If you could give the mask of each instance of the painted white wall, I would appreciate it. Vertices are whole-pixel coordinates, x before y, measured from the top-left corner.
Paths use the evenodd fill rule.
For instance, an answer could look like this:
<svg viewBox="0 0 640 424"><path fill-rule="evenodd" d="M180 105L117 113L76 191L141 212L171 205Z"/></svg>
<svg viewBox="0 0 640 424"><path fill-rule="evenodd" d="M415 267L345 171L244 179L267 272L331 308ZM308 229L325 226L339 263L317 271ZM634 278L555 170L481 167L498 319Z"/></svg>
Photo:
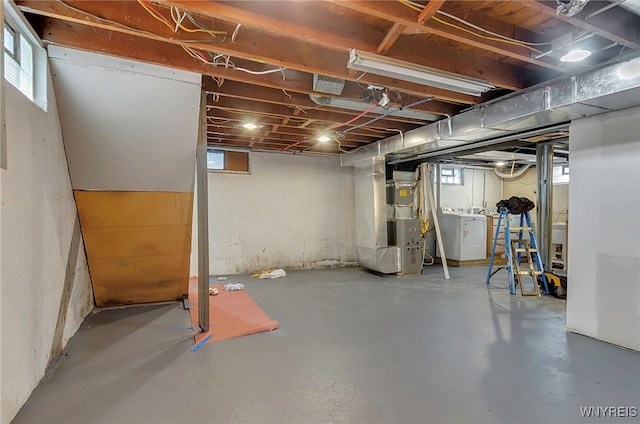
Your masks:
<svg viewBox="0 0 640 424"><path fill-rule="evenodd" d="M68 170L55 98L51 88L48 95L48 114L33 104L10 84L5 83L7 131L7 169L0 170L0 254L2 261L0 280L2 288L1 307L1 364L2 372L0 404L0 422L9 423L43 376L49 360L64 347L94 305L86 258Z"/></svg>
<svg viewBox="0 0 640 424"><path fill-rule="evenodd" d="M49 46L49 52L72 181L74 189L142 191L170 191L181 192L192 191L193 185L199 111L201 76L197 74L134 61L54 46Z"/></svg>
<svg viewBox="0 0 640 424"><path fill-rule="evenodd" d="M252 273L271 268L298 269L307 269L350 264L355 260L354 180L352 167L341 167L339 157L319 157L252 152L250 156L250 174L240 174L208 172L210 267L210 274L215 275ZM191 275L197 275L197 240L195 232L193 237Z"/></svg>
<svg viewBox="0 0 640 424"><path fill-rule="evenodd" d="M501 198L502 194L502 188L500 178L493 171L489 170L468 167L463 170L463 185L454 185L442 184L441 189L441 207L461 207L467 209L476 206L483 207L483 199L490 208L495 205Z"/></svg>
<svg viewBox="0 0 640 424"><path fill-rule="evenodd" d="M571 182L569 189L569 261L571 265L569 274L567 304L567 326L568 330L636 350L640 350L640 220L638 212L640 208L640 107L624 110L575 121L571 124L570 133Z"/></svg>

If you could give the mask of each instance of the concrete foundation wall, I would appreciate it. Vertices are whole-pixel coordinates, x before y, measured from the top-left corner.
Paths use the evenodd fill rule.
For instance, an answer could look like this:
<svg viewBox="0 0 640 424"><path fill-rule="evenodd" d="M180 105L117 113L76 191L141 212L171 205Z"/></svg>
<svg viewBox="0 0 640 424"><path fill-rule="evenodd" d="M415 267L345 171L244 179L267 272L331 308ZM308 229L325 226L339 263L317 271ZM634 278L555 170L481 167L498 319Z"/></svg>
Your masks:
<svg viewBox="0 0 640 424"><path fill-rule="evenodd" d="M0 422L9 423L43 376L48 363L61 351L93 306L92 292L81 232L69 175L56 103L49 75L48 113L41 110L9 84L5 82L7 137L7 169L0 170L0 195L1 199L0 244L2 263L0 281L2 287L1 308L1 365L2 371L0 407Z"/></svg>
<svg viewBox="0 0 640 424"><path fill-rule="evenodd" d="M286 270L318 268L348 264L355 260L354 187L353 171L351 167L341 167L338 157L318 157L252 152L250 156L250 174L239 174L212 172L208 173L210 268L211 275L252 273L267 269L282 268ZM191 275L197 275L197 236L193 234Z"/></svg>
<svg viewBox="0 0 640 424"><path fill-rule="evenodd" d="M567 316L567 328L571 331L640 351L640 221L638 214L640 207L640 108L633 108L572 122L570 130L571 177L569 203L569 270Z"/></svg>
<svg viewBox="0 0 640 424"><path fill-rule="evenodd" d="M479 207L483 207L483 201L485 201L489 207L493 207L501 199L502 189L500 178L492 171L480 169L474 169L469 167L463 170L463 185L452 185L442 184L441 189L441 206L446 207L461 207L467 209L475 206Z"/></svg>

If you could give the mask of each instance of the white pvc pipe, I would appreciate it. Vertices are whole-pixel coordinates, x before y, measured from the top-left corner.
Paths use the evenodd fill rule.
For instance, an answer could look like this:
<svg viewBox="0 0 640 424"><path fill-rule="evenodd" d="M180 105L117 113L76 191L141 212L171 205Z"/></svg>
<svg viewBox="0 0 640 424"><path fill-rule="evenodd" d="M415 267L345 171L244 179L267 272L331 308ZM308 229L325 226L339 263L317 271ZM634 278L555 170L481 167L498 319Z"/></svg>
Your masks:
<svg viewBox="0 0 640 424"><path fill-rule="evenodd" d="M509 179L512 178L516 178L520 176L525 172L532 166L530 165L526 165L524 166L514 173L509 174L505 174L500 171L499 172L497 168L494 168L494 170L495 174L501 178Z"/></svg>
<svg viewBox="0 0 640 424"><path fill-rule="evenodd" d="M423 175L425 176L424 181L425 190L427 190L429 200L433 218L437 239L438 246L440 250L444 273L446 281L450 279L447 263L440 230L435 202L434 200L432 186L433 188L432 182L427 170L427 164L423 162L420 166L422 167Z"/></svg>

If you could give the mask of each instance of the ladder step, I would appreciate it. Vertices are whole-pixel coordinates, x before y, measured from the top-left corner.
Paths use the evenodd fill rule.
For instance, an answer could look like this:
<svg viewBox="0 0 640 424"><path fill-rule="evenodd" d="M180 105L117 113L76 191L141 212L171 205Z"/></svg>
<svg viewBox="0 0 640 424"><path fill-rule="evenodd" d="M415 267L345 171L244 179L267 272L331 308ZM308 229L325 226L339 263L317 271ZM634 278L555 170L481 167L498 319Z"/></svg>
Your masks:
<svg viewBox="0 0 640 424"><path fill-rule="evenodd" d="M526 253L527 251L530 252L535 253L539 251L537 249L529 248L530 249L524 248L514 248L513 251L517 253Z"/></svg>
<svg viewBox="0 0 640 424"><path fill-rule="evenodd" d="M524 227L509 227L510 231L514 232L519 231L530 231L533 229L530 227L522 226Z"/></svg>
<svg viewBox="0 0 640 424"><path fill-rule="evenodd" d="M522 275L530 275L537 276L542 275L542 272L540 271L519 271L519 274Z"/></svg>

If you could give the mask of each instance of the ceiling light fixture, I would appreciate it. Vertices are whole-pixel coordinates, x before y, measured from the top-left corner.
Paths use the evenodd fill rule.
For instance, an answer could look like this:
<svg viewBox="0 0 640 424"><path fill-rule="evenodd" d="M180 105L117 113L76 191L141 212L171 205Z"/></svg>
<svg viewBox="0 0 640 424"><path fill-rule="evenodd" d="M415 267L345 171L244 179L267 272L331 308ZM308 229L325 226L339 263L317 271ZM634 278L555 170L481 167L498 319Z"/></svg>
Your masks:
<svg viewBox="0 0 640 424"><path fill-rule="evenodd" d="M504 167L506 164L506 162L502 161L498 161L500 162L496 162L495 165L497 167Z"/></svg>
<svg viewBox="0 0 640 424"><path fill-rule="evenodd" d="M350 58L347 64L347 68L365 72L420 84L444 89L469 95L478 96L494 87L486 81L459 75L455 73L444 71L391 58L375 54L352 49L350 52Z"/></svg>
<svg viewBox="0 0 640 424"><path fill-rule="evenodd" d="M571 62L569 63L581 61L585 59L591 55L591 51L583 49L574 49L569 52L561 57L560 60L562 62Z"/></svg>
<svg viewBox="0 0 640 424"><path fill-rule="evenodd" d="M619 78L625 80L629 80L640 76L640 58L623 63L617 70L617 74Z"/></svg>
<svg viewBox="0 0 640 424"><path fill-rule="evenodd" d="M259 127L254 123L243 123L241 126L246 129L255 129Z"/></svg>
<svg viewBox="0 0 640 424"><path fill-rule="evenodd" d="M319 142L327 142L331 140L331 139L332 138L325 134L323 134L319 136L318 139Z"/></svg>

